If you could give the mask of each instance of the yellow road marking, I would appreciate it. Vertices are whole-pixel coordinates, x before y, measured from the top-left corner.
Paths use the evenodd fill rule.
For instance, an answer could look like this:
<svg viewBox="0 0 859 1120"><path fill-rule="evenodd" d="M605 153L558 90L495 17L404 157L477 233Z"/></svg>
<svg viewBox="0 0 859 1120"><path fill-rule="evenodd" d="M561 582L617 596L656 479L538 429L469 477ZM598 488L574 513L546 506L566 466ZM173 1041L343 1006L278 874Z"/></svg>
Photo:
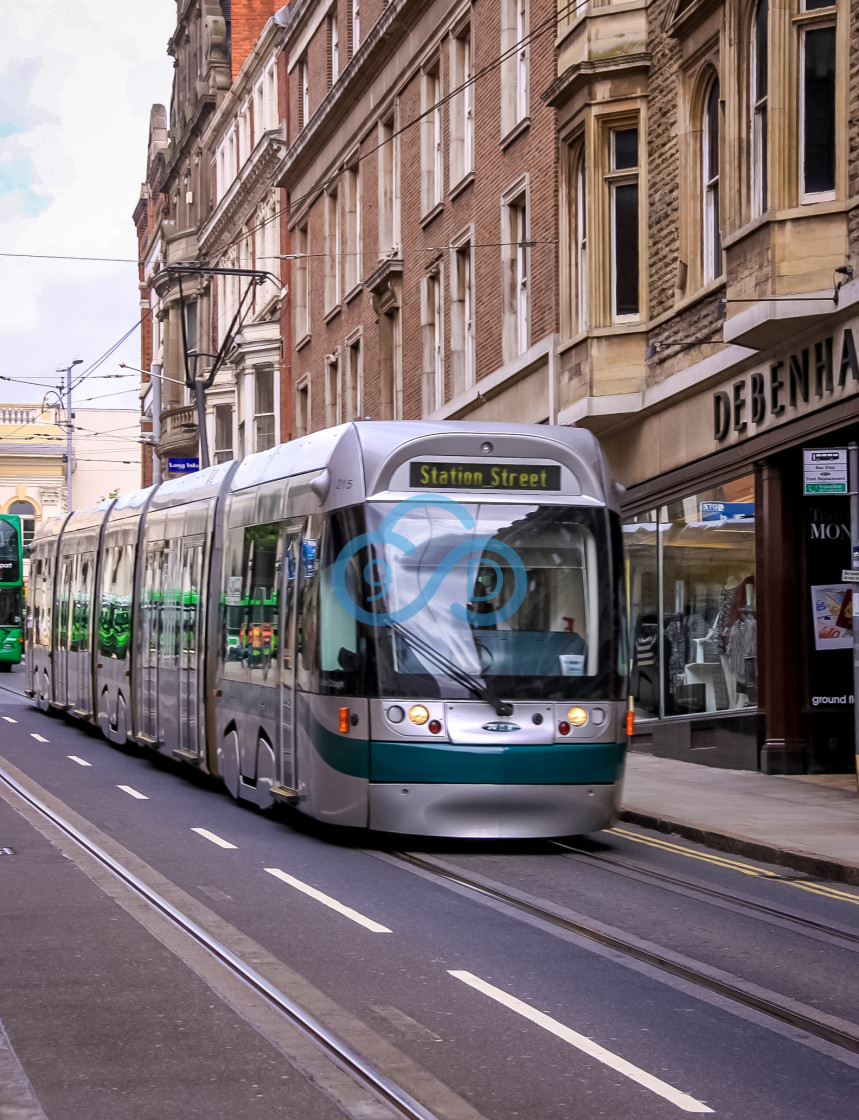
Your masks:
<svg viewBox="0 0 859 1120"><path fill-rule="evenodd" d="M615 827L608 831L631 841L684 856L684 857L709 863L752 876L773 879L783 882L787 885L839 901L846 901L859 906L859 896L824 884L798 882L781 879L777 872L755 867L719 856L695 852L676 844L656 838L645 837L622 828Z"/></svg>

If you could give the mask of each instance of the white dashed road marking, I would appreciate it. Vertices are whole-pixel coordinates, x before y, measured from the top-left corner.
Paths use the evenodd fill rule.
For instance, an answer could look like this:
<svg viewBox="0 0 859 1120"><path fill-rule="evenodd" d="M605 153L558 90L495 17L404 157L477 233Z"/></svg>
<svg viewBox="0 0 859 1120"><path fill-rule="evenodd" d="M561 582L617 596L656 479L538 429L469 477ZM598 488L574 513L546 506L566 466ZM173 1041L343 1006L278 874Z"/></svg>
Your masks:
<svg viewBox="0 0 859 1120"><path fill-rule="evenodd" d="M713 1113L712 1109L689 1095L680 1091L601 1046L585 1036L574 1031L528 1004L489 984L469 972L449 970L449 974L510 1009L564 1041L660 1096L684 1111L692 1113Z"/></svg>
<svg viewBox="0 0 859 1120"><path fill-rule="evenodd" d="M7 722L12 723L14 724L18 722L18 721L12 718L13 717L3 716L2 718Z"/></svg>
<svg viewBox="0 0 859 1120"><path fill-rule="evenodd" d="M91 767L91 763L77 756L71 755L68 758L83 767Z"/></svg>
<svg viewBox="0 0 859 1120"><path fill-rule="evenodd" d="M49 740L36 733L30 733L31 737L40 742L48 744Z"/></svg>
<svg viewBox="0 0 859 1120"><path fill-rule="evenodd" d="M222 848L227 849L235 849L237 846L219 837L215 834L203 828L193 828L190 830L196 833Z"/></svg>
<svg viewBox="0 0 859 1120"><path fill-rule="evenodd" d="M265 868L264 870L276 878L311 897L367 929L373 932L391 932L390 929L370 919L310 886L276 868Z"/></svg>
<svg viewBox="0 0 859 1120"><path fill-rule="evenodd" d="M125 792L135 799L144 800L148 799L148 796L141 793L129 786L123 785L119 785L118 788L124 792Z"/></svg>

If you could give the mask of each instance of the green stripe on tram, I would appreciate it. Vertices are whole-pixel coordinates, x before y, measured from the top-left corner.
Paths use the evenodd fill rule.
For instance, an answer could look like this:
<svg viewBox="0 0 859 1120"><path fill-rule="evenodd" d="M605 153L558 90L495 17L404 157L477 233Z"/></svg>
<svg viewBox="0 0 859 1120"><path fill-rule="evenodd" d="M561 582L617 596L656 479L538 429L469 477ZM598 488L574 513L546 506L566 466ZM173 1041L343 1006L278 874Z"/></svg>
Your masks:
<svg viewBox="0 0 859 1120"><path fill-rule="evenodd" d="M566 743L531 745L468 746L440 742L370 741L333 732L316 723L314 729L314 746L324 761L338 772L380 783L395 782L450 784L541 784L605 785L615 783L621 776L625 747L617 743Z"/></svg>

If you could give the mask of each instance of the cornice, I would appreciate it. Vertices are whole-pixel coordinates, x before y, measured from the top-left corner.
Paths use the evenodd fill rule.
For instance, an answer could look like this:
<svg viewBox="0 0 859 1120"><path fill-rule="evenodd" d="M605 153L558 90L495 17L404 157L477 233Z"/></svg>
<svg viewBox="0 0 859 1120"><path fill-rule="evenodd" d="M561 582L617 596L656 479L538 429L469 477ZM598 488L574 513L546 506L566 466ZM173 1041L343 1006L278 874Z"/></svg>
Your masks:
<svg viewBox="0 0 859 1120"><path fill-rule="evenodd" d="M593 79L604 79L620 73L633 73L637 71L649 71L652 59L650 52L637 53L598 60L587 60L570 67L560 75L541 96L541 100L552 108L559 108Z"/></svg>
<svg viewBox="0 0 859 1120"><path fill-rule="evenodd" d="M200 228L199 235L200 248L206 255L224 233L233 233L236 219L260 200L265 191L271 188L273 176L282 155L284 142L280 136L265 133L212 215Z"/></svg>

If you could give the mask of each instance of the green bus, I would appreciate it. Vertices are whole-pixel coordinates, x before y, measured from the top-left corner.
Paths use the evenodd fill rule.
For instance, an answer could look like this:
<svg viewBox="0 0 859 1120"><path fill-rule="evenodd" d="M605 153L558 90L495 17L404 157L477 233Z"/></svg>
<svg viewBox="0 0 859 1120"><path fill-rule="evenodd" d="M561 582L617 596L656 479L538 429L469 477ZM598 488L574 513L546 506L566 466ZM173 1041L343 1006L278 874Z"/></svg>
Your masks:
<svg viewBox="0 0 859 1120"><path fill-rule="evenodd" d="M24 643L24 595L22 529L20 518L17 514L0 514L0 671L9 672L13 665L21 662Z"/></svg>

